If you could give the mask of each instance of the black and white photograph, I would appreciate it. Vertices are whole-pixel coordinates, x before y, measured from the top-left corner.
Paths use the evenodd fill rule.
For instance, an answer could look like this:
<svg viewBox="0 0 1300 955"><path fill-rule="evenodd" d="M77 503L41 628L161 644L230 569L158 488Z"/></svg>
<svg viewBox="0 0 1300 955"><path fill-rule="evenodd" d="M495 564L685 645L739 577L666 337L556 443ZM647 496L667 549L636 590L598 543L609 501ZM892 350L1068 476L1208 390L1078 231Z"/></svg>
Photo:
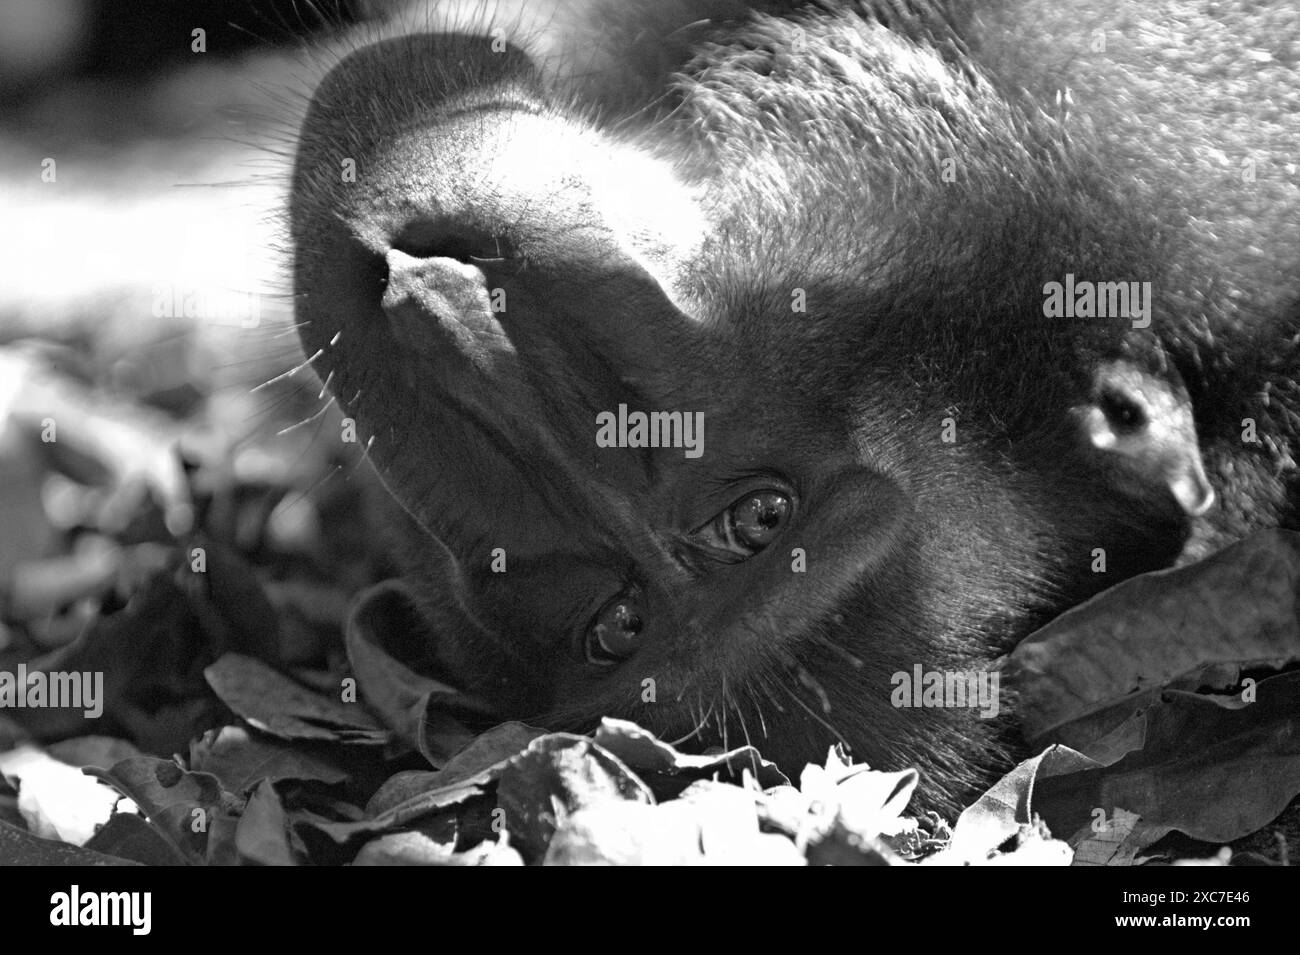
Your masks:
<svg viewBox="0 0 1300 955"><path fill-rule="evenodd" d="M167 885L138 867L642 866L1107 867L1084 908L1097 931L1200 930L1231 946L1253 922L1245 871L1300 863L1300 4L1278 0L0 0L0 866L95 868L96 879L39 870L40 898L0 921L148 936ZM992 893L995 882L956 872L949 884ZM1022 891L1048 893L1068 876L1041 875Z"/></svg>

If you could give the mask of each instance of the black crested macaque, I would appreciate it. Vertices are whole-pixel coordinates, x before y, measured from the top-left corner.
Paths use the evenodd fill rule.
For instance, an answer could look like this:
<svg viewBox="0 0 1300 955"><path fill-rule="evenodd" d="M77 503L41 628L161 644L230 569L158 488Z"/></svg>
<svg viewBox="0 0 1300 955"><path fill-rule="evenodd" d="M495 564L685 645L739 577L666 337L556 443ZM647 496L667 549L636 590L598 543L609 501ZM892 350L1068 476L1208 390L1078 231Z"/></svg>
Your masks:
<svg viewBox="0 0 1300 955"><path fill-rule="evenodd" d="M297 320L307 354L346 414L356 419L380 478L410 519L409 577L440 664L506 715L557 728L585 728L611 714L698 745L749 742L794 772L838 739L876 768L920 767L928 803L951 811L1020 755L1012 700L983 707L906 707L896 689L916 672L981 671L1053 615L1126 577L1205 553L1258 526L1296 526L1300 342L1300 23L1291 0L1250 4L1087 2L529 0L517 3L417 3L346 50L316 88L300 132L290 210Z"/></svg>

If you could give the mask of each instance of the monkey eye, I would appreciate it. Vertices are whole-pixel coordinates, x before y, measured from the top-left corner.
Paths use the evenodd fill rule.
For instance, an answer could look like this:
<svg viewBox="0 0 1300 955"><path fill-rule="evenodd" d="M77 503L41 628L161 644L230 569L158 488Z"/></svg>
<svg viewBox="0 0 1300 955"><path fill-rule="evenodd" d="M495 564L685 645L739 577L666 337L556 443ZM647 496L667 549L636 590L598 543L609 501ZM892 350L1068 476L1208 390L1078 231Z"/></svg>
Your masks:
<svg viewBox="0 0 1300 955"><path fill-rule="evenodd" d="M1143 408L1129 396L1112 389L1106 389L1100 396L1099 405L1115 432L1123 434L1130 434L1142 429L1148 424L1148 418Z"/></svg>
<svg viewBox="0 0 1300 955"><path fill-rule="evenodd" d="M644 626L639 588L630 585L600 608L588 626L585 637L584 653L589 663L604 666L612 666L631 656L639 645L639 636Z"/></svg>
<svg viewBox="0 0 1300 955"><path fill-rule="evenodd" d="M771 488L749 493L731 505L703 527L691 535L691 540L711 554L724 560L737 561L747 559L765 548L775 539L788 522L792 507L790 495Z"/></svg>

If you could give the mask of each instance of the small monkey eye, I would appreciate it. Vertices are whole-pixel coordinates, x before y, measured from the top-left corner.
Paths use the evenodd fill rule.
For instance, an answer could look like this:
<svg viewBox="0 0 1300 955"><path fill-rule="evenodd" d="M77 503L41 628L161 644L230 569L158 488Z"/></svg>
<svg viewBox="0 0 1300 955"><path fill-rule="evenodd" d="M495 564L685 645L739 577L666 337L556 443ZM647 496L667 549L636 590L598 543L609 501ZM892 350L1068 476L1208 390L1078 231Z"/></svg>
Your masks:
<svg viewBox="0 0 1300 955"><path fill-rule="evenodd" d="M747 559L767 547L788 523L793 503L787 493L773 489L763 489L750 493L735 502L692 535L692 540L714 556L730 562Z"/></svg>
<svg viewBox="0 0 1300 955"><path fill-rule="evenodd" d="M756 551L766 547L776 536L788 518L790 507L789 498L780 492L765 490L747 496L732 506L725 514L730 520L736 539L748 547Z"/></svg>
<svg viewBox="0 0 1300 955"><path fill-rule="evenodd" d="M588 662L603 666L612 666L631 656L640 644L638 638L644 626L639 589L629 586L605 604L597 613L589 625L586 633L584 650Z"/></svg>
<svg viewBox="0 0 1300 955"><path fill-rule="evenodd" d="M1130 434L1140 430L1148 425L1148 418L1142 407L1130 397L1112 389L1107 389L1100 395L1099 406L1116 433Z"/></svg>

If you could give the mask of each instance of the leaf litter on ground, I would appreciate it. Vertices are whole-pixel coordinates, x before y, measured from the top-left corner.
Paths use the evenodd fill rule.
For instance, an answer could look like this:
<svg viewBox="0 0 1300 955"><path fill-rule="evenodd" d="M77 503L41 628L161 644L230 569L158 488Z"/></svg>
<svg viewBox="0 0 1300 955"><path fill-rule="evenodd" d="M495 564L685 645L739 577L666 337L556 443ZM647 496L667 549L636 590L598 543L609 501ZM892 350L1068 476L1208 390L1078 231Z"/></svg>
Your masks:
<svg viewBox="0 0 1300 955"><path fill-rule="evenodd" d="M328 479L356 467L355 449L330 448L296 433L269 440L231 425L248 419L247 405L217 388L165 409L68 378L31 350L0 345L0 364L20 370L31 389L68 410L67 454L50 460L31 439L32 408L8 407L1 415L7 483L0 504L15 530L0 547L0 578L11 597L0 637L0 671L103 673L103 718L90 720L80 710L0 706L0 863L488 865L501 864L1130 864L1169 858L1161 839L1180 833L1214 845L1265 830L1300 792L1300 612L1300 534L1263 532L1196 564L1129 580L1063 615L1022 643L1001 665L1039 754L1014 768L954 822L912 806L916 772L871 770L838 746L792 781L753 745L722 752L683 751L634 723L608 718L586 736L500 721L421 658L413 599L393 577L383 495L367 482ZM95 434L108 408L114 426Z"/></svg>

